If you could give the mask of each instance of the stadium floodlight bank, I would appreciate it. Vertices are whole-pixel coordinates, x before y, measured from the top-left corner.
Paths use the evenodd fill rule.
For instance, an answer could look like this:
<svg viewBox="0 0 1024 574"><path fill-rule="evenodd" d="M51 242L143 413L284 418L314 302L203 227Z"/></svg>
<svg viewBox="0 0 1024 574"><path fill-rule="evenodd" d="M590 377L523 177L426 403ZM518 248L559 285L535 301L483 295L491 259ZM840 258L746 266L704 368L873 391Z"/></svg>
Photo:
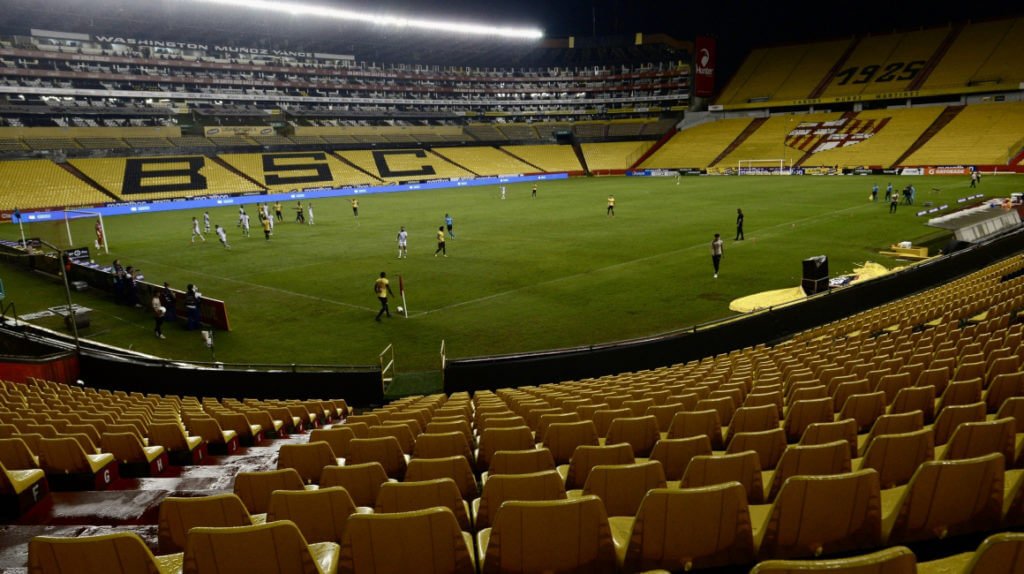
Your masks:
<svg viewBox="0 0 1024 574"><path fill-rule="evenodd" d="M792 159L787 160L781 159L744 159L738 160L737 171L737 175L792 175L793 163Z"/></svg>

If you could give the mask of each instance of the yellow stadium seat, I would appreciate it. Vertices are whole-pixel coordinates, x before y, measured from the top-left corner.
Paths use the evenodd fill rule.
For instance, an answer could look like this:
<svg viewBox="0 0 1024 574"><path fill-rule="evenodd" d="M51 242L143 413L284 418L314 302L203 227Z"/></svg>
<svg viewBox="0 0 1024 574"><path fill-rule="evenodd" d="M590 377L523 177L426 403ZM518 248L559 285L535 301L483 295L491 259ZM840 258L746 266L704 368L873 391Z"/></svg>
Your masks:
<svg viewBox="0 0 1024 574"><path fill-rule="evenodd" d="M606 513L601 500L593 495L562 501L509 501L504 503L494 518L492 528L485 528L477 534L477 548L482 557L481 574L496 574L506 572L587 572L597 574L610 574L617 570L614 546Z"/></svg>
<svg viewBox="0 0 1024 574"><path fill-rule="evenodd" d="M651 488L666 488L665 475L660 463L655 460L641 463L614 465L597 465L592 468L583 487L582 494L597 496L604 502L607 516L634 516L639 508L641 501Z"/></svg>
<svg viewBox="0 0 1024 574"><path fill-rule="evenodd" d="M118 469L113 455L109 453L95 454L87 454L74 438L42 438L40 442L39 451L40 465L55 488L67 486L73 488L77 485L83 485L93 489L107 489L118 477Z"/></svg>
<svg viewBox="0 0 1024 574"><path fill-rule="evenodd" d="M884 519L883 534L887 544L902 544L924 540L939 539L991 529L999 525L1002 517L1004 469L1003 455L994 453L982 457L953 461L924 462L920 465L908 484L885 491L882 497Z"/></svg>
<svg viewBox="0 0 1024 574"><path fill-rule="evenodd" d="M351 464L344 466L329 466L324 468L321 475L319 484L321 488L328 488L338 486L346 489L356 504L361 507L373 507L379 493L381 486L389 481L387 474L383 466L378 461L359 464Z"/></svg>
<svg viewBox="0 0 1024 574"><path fill-rule="evenodd" d="M719 449L724 446L721 425L718 412L713 410L679 412L674 416L666 437L671 439L688 438L694 436L707 436L711 442L713 449Z"/></svg>
<svg viewBox="0 0 1024 574"><path fill-rule="evenodd" d="M344 461L339 461L328 443L319 441L302 444L288 444L282 445L279 451L277 466L278 470L286 468L293 468L298 472L305 484L315 484L319 481L323 468L328 466L341 465Z"/></svg>
<svg viewBox="0 0 1024 574"><path fill-rule="evenodd" d="M851 418L837 420L833 422L811 423L804 432L798 444L803 445L819 445L828 443L838 440L848 443L851 457L856 456L857 450L857 422Z"/></svg>
<svg viewBox="0 0 1024 574"><path fill-rule="evenodd" d="M629 445L635 457L647 457L660 437L657 419L651 415L620 418L613 420L606 436L605 445L624 443Z"/></svg>
<svg viewBox="0 0 1024 574"><path fill-rule="evenodd" d="M189 464L197 464L205 458L206 450L205 442L201 436L188 436L180 424L173 422L159 423L154 421L149 428L149 444L163 447L167 453L171 463L180 465Z"/></svg>
<svg viewBox="0 0 1024 574"><path fill-rule="evenodd" d="M259 525L220 528L197 527L188 532L183 572L191 574L234 572L254 572L270 569L281 574L334 574L337 570L340 545L331 542L307 544L297 526L289 521L283 520Z"/></svg>
<svg viewBox="0 0 1024 574"><path fill-rule="evenodd" d="M367 508L358 509L351 497L345 489L340 487L330 487L316 490L278 490L271 493L270 503L266 518L267 522L286 520L294 522L308 542L340 542L350 516L356 512L369 513Z"/></svg>
<svg viewBox="0 0 1024 574"><path fill-rule="evenodd" d="M440 433L427 432L418 436L412 454L414 458L441 458L451 456L462 456L470 463L474 462L471 445L465 434L459 431L451 431Z"/></svg>
<svg viewBox="0 0 1024 574"><path fill-rule="evenodd" d="M420 481L441 478L450 478L455 482L462 497L468 501L479 495L479 489L471 466L465 457L456 455L442 458L414 458L410 460L404 481Z"/></svg>
<svg viewBox="0 0 1024 574"><path fill-rule="evenodd" d="M847 558L807 560L768 560L758 563L750 574L916 574L920 572L914 554L909 548L898 546L871 553Z"/></svg>
<svg viewBox="0 0 1024 574"><path fill-rule="evenodd" d="M352 516L344 533L338 571L347 574L356 574L362 572L400 572L414 574L476 574L476 564L473 557L473 541L470 535L461 531L451 511L446 508L431 508L417 511L383 514L361 514Z"/></svg>
<svg viewBox="0 0 1024 574"><path fill-rule="evenodd" d="M476 453L477 469L481 471L488 471L490 464L491 458L496 451L503 450L526 450L534 448L534 437L524 422L522 426L518 426L507 428L488 428L483 430L480 436L479 445Z"/></svg>
<svg viewBox="0 0 1024 574"><path fill-rule="evenodd" d="M696 456L692 458L680 483L681 488L697 488L734 482L743 485L749 504L761 504L764 499L764 491L761 471L757 454L751 450L738 453L719 456Z"/></svg>
<svg viewBox="0 0 1024 574"><path fill-rule="evenodd" d="M0 462L0 516L7 518L19 516L45 497L49 491L48 483L45 477L45 473L40 469L29 469L9 470Z"/></svg>
<svg viewBox="0 0 1024 574"><path fill-rule="evenodd" d="M251 514L262 514L268 511L272 492L279 490L304 490L305 486L301 477L295 469L287 468L281 470L246 472L241 472L236 475L233 487L233 493L237 495Z"/></svg>
<svg viewBox="0 0 1024 574"><path fill-rule="evenodd" d="M933 434L928 428L904 433L878 435L874 438L859 463L859 470L870 468L878 472L881 487L887 489L907 484L920 464L934 459Z"/></svg>
<svg viewBox="0 0 1024 574"><path fill-rule="evenodd" d="M678 571L744 565L754 561L754 547L746 494L742 485L732 482L703 488L673 489L653 489L645 497L635 517L613 517L609 519L615 540L619 567L626 572L639 572L659 569Z"/></svg>
<svg viewBox="0 0 1024 574"><path fill-rule="evenodd" d="M880 507L880 493L877 475L872 469L857 472L823 476L793 476L785 482L771 507L751 507L751 516L758 553L760 559L810 557L873 548L880 545L882 527Z"/></svg>
<svg viewBox="0 0 1024 574"><path fill-rule="evenodd" d="M390 478L401 480L406 472L408 459L402 450L399 440L392 436L374 438L354 439L349 443L350 449L349 457L345 461L345 465L355 465L367 462L377 462L381 464Z"/></svg>
<svg viewBox="0 0 1024 574"><path fill-rule="evenodd" d="M776 469L772 471L766 471L764 481L769 486L764 500L772 502L788 478L796 476L814 476L831 475L851 472L851 460L848 443L844 440L827 443L815 445L790 445L783 454Z"/></svg>
<svg viewBox="0 0 1024 574"><path fill-rule="evenodd" d="M864 453L874 437L884 434L896 434L900 433L911 432L922 429L924 425L923 421L924 417L922 411L912 411L907 413L884 415L879 417L863 441L858 437L861 453Z"/></svg>
<svg viewBox="0 0 1024 574"><path fill-rule="evenodd" d="M28 543L28 557L29 571L33 573L50 574L176 574L182 571L183 555L179 554L155 557L140 537L132 532L117 532L98 536L76 537L59 537L37 536Z"/></svg>
<svg viewBox="0 0 1024 574"><path fill-rule="evenodd" d="M212 418L194 418L189 421L189 430L202 438L211 454L231 454L238 450L239 443L238 434L233 430L223 430L217 420Z"/></svg>
<svg viewBox="0 0 1024 574"><path fill-rule="evenodd" d="M726 451L727 454L734 454L750 450L757 453L762 471L774 470L787 447L785 432L780 428L756 432L748 432L738 433L733 436Z"/></svg>
<svg viewBox="0 0 1024 574"><path fill-rule="evenodd" d="M948 443L936 449L936 458L940 460L957 460L976 457L995 452L1003 454L1005 461L1005 468L1012 468L1016 459L1015 450L1015 421L1009 418L980 422L968 422L958 425Z"/></svg>
<svg viewBox="0 0 1024 574"><path fill-rule="evenodd" d="M568 464L576 447L583 445L599 445L598 431L593 421L585 420L573 423L557 423L550 425L544 438L543 446L550 450L556 464Z"/></svg>
<svg viewBox="0 0 1024 574"><path fill-rule="evenodd" d="M494 452L489 471L482 473L481 478L482 482L486 482L489 476L513 474L524 474L556 469L554 459L549 449L545 448L529 448L524 450L499 450Z"/></svg>
<svg viewBox="0 0 1024 574"><path fill-rule="evenodd" d="M1024 570L1024 534L1006 532L990 536L984 540L977 550L917 564L917 574L944 574L954 572L965 574L1012 574Z"/></svg>
<svg viewBox="0 0 1024 574"><path fill-rule="evenodd" d="M220 494L196 497L167 497L160 503L158 523L159 554L183 552L185 547L188 533L193 527L202 526L214 527L245 526L253 524L253 520L240 498L233 494Z"/></svg>
<svg viewBox="0 0 1024 574"><path fill-rule="evenodd" d="M144 446L136 435L129 433L113 433L107 432L102 435L101 442L102 451L112 454L119 463L119 473L124 476L132 476L160 474L167 468L168 458L163 446Z"/></svg>
<svg viewBox="0 0 1024 574"><path fill-rule="evenodd" d="M475 530L491 527L494 514L495 514L504 502L512 500L565 500L567 496L562 477L556 471L548 470L533 473L501 475L492 476L487 482L479 499L474 500L472 506Z"/></svg>
<svg viewBox="0 0 1024 574"><path fill-rule="evenodd" d="M402 452L407 455L411 455L415 445L416 438L407 425L401 424L381 424L383 425L370 426L368 430L368 438L394 437L397 441Z"/></svg>
<svg viewBox="0 0 1024 574"><path fill-rule="evenodd" d="M469 505L462 497L455 482L450 477L421 481L390 482L382 484L374 508L375 513L387 513L406 512L425 509L438 506L448 508L456 518L461 529L468 532L471 528Z"/></svg>
<svg viewBox="0 0 1024 574"><path fill-rule="evenodd" d="M340 425L327 429L313 429L310 433L309 442L325 442L330 446L335 457L342 459L346 457L348 452L349 443L355 436L354 432L349 428Z"/></svg>
<svg viewBox="0 0 1024 574"><path fill-rule="evenodd" d="M563 475L566 489L582 489L591 470L598 465L608 465L631 464L635 462L635 458L632 449L628 444L622 443L602 446L592 445L583 445L576 447L571 457L569 464L558 467L559 473Z"/></svg>

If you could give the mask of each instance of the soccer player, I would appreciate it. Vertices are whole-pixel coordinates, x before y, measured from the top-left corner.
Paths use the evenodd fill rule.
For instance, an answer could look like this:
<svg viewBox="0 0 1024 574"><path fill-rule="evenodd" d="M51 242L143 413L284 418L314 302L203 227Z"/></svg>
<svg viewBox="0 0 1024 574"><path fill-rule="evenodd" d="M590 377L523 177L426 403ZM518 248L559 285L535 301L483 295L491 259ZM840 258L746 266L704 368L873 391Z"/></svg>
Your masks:
<svg viewBox="0 0 1024 574"><path fill-rule="evenodd" d="M270 211L269 204L264 204L263 207L264 220L269 222L270 234L272 235L275 223L275 218L270 216ZM277 214L280 215L280 212Z"/></svg>
<svg viewBox="0 0 1024 574"><path fill-rule="evenodd" d="M712 242L711 243L711 252L714 270L714 279L718 277L720 262L724 254L724 243L720 236L720 234L716 233Z"/></svg>
<svg viewBox="0 0 1024 574"><path fill-rule="evenodd" d="M398 246L398 258L407 258L407 238L408 234L404 226L402 226L397 236Z"/></svg>
<svg viewBox="0 0 1024 574"><path fill-rule="evenodd" d="M739 208L737 209L736 230L736 236L734 240L744 240L743 224L744 222L744 215L741 209Z"/></svg>
<svg viewBox="0 0 1024 574"><path fill-rule="evenodd" d="M358 220L358 209L359 205L358 200L357 198L351 198L350 201L354 217Z"/></svg>
<svg viewBox="0 0 1024 574"><path fill-rule="evenodd" d="M250 237L250 217L247 213L243 211L241 215L241 222L242 234L246 237Z"/></svg>
<svg viewBox="0 0 1024 574"><path fill-rule="evenodd" d="M275 201L275 213L277 221L283 221L282 205L281 205L280 201ZM264 207L269 211L268 206Z"/></svg>
<svg viewBox="0 0 1024 574"><path fill-rule="evenodd" d="M194 244L194 241L197 236L205 243L205 238L200 230L199 223L196 217L192 217L192 232L191 243Z"/></svg>
<svg viewBox="0 0 1024 574"><path fill-rule="evenodd" d="M884 198L887 202L891 197L893 193L893 186L891 182L889 182L887 186Z"/></svg>
<svg viewBox="0 0 1024 574"><path fill-rule="evenodd" d="M606 215L611 216L615 216L615 199L613 195L609 195L607 201L607 206Z"/></svg>
<svg viewBox="0 0 1024 574"><path fill-rule="evenodd" d="M222 245L227 249L231 249L230 245L228 244L227 237L225 230L221 226L217 225L215 227L217 235Z"/></svg>
<svg viewBox="0 0 1024 574"><path fill-rule="evenodd" d="M235 226L240 227L241 227L243 222L243 218L245 214L245 211L244 206L240 205L239 208L239 220L237 225Z"/></svg>
<svg viewBox="0 0 1024 574"><path fill-rule="evenodd" d="M890 203L889 212L891 214L896 213L899 201L899 193L890 193L889 199Z"/></svg>
<svg viewBox="0 0 1024 574"><path fill-rule="evenodd" d="M506 186L502 185L500 188L500 197L502 200L506 199Z"/></svg>
<svg viewBox="0 0 1024 574"><path fill-rule="evenodd" d="M261 221L263 229L265 236L265 240L270 240L271 232L273 224L273 219L261 214Z"/></svg>
<svg viewBox="0 0 1024 574"><path fill-rule="evenodd" d="M531 193L531 198L536 198L537 196L537 185L533 183Z"/></svg>
<svg viewBox="0 0 1024 574"><path fill-rule="evenodd" d="M434 256L436 257L438 253L442 253L444 257L447 257L446 250L445 235L444 226L439 226L437 234L437 248L435 251Z"/></svg>
<svg viewBox="0 0 1024 574"><path fill-rule="evenodd" d="M308 218L309 218L308 223L310 225L314 225L314 215L312 202L310 201L307 206Z"/></svg>
<svg viewBox="0 0 1024 574"><path fill-rule="evenodd" d="M296 222L300 223L305 223L304 210L301 201L297 201L296 212Z"/></svg>
<svg viewBox="0 0 1024 574"><path fill-rule="evenodd" d="M877 198L879 190L879 187L876 182L872 187L871 193L871 197L873 202L877 202Z"/></svg>
<svg viewBox="0 0 1024 574"><path fill-rule="evenodd" d="M388 296L394 294L386 277L386 273L382 271L379 277L375 282L374 286L374 290L382 307L374 319L379 322L382 314L386 314L389 318L391 317L388 305Z"/></svg>
<svg viewBox="0 0 1024 574"><path fill-rule="evenodd" d="M203 215L204 221L204 225L205 231L207 234L211 232L211 224L210 217L208 211L205 211Z"/></svg>
<svg viewBox="0 0 1024 574"><path fill-rule="evenodd" d="M446 227L447 228L448 236L453 239L455 238L453 231L453 218L450 214L446 213L444 218Z"/></svg>

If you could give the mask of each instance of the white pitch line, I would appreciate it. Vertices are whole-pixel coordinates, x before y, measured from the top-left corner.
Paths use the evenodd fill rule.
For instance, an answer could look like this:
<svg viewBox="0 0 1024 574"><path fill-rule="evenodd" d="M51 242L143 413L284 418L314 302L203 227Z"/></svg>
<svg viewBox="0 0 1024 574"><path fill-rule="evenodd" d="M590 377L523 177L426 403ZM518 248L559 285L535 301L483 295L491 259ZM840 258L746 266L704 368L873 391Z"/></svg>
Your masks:
<svg viewBox="0 0 1024 574"><path fill-rule="evenodd" d="M197 271L176 266L168 265L157 262L141 259L138 260L148 265L155 265L187 272L191 274L207 277L218 280L244 285L252 288L261 289L320 302L348 308L373 312L374 308L344 302L299 292L296 292L266 285Z"/></svg>

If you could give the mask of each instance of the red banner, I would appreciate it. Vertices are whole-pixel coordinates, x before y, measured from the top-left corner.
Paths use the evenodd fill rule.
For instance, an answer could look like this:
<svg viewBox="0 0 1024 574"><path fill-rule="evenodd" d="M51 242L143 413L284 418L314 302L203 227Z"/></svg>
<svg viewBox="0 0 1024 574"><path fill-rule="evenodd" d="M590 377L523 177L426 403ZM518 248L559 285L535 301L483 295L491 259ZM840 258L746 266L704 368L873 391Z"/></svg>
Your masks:
<svg viewBox="0 0 1024 574"><path fill-rule="evenodd" d="M695 59L695 96L702 97L709 97L713 95L714 87L714 79L716 63L716 42L714 38L703 36L698 36L696 40Z"/></svg>

